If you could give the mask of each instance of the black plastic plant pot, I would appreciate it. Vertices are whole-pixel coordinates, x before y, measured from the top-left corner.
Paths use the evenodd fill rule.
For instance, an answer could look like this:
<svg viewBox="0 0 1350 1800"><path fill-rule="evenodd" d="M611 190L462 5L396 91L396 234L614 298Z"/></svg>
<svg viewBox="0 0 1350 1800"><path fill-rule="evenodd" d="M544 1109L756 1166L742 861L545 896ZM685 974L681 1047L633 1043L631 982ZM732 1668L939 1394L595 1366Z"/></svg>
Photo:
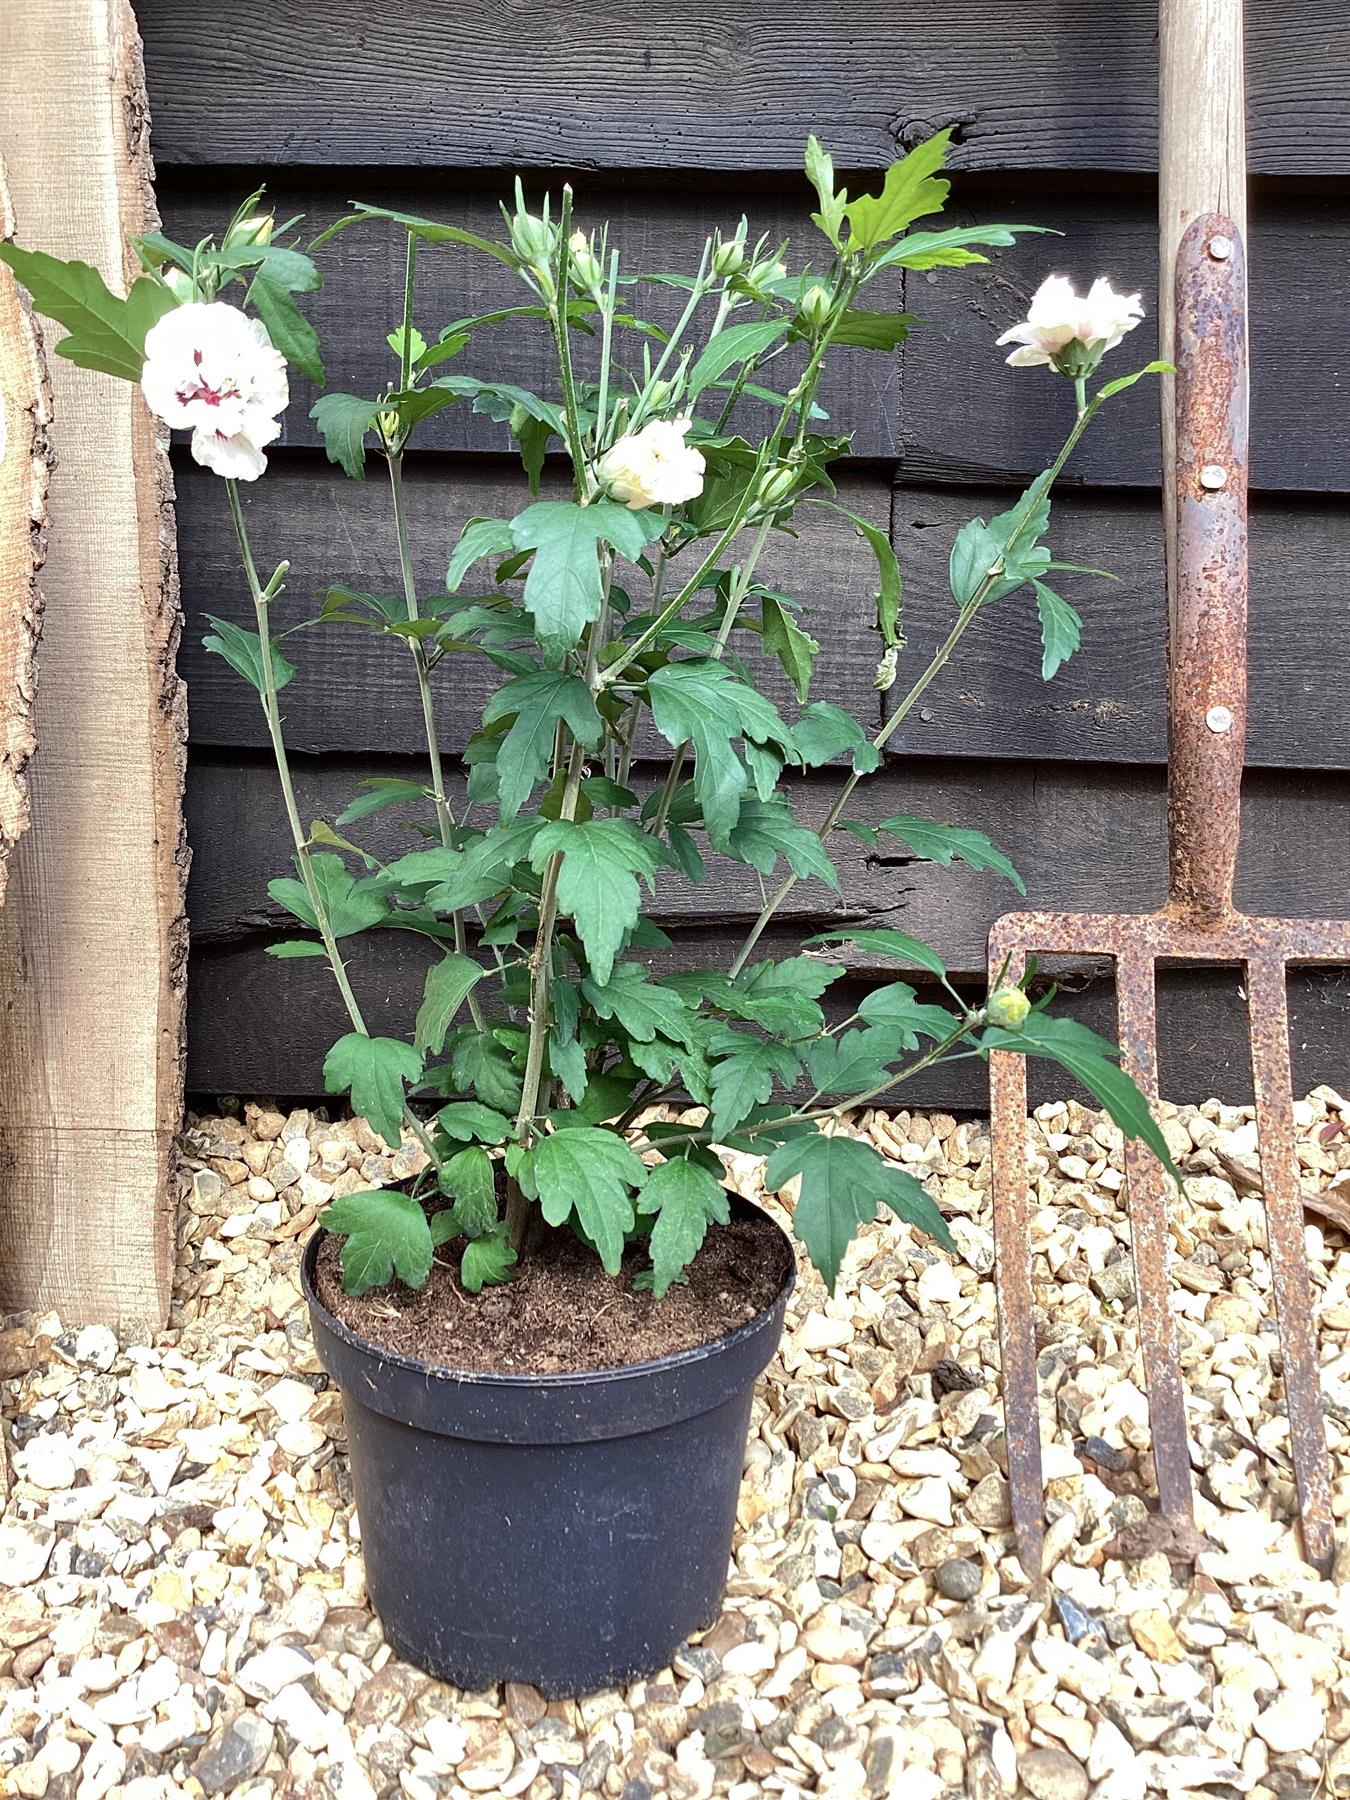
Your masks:
<svg viewBox="0 0 1350 1800"><path fill-rule="evenodd" d="M463 1373L385 1351L347 1329L319 1302L313 1282L320 1232L304 1253L302 1277L321 1363L342 1394L370 1600L396 1653L435 1677L475 1690L507 1679L533 1683L548 1696L575 1695L653 1673L690 1633L710 1626L719 1613L726 1580L754 1386L778 1345L795 1273L791 1245L779 1233L783 1281L774 1302L749 1321L703 1347L613 1371L531 1377ZM737 1198L734 1211L754 1211Z"/></svg>

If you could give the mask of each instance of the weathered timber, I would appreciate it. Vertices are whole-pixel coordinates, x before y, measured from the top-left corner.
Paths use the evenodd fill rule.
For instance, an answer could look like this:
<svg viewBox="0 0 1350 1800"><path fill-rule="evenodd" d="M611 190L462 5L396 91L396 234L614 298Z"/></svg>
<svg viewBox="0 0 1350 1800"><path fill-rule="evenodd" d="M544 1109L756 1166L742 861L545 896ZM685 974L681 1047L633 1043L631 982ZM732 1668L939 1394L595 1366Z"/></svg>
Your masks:
<svg viewBox="0 0 1350 1800"><path fill-rule="evenodd" d="M326 966L309 958L277 964L255 943L224 949L195 951L192 960L193 1003L189 1057L193 1091L314 1096L323 1093L323 1057L347 1024ZM1217 1093L1232 1104L1250 1098L1245 1005L1238 970L1166 972L1159 978L1163 1089L1169 1099L1198 1101ZM1350 1031L1350 977L1343 971L1297 970L1290 975L1289 992L1295 1089L1302 1093L1320 1081L1343 1082ZM404 933L365 939L352 970L371 1031L409 1035L430 951ZM984 1064L972 1061L932 1070L895 1093L898 1103L988 1112ZM1064 984L1055 1006L1108 1035L1114 1030L1114 998L1108 975L1085 973ZM679 935L670 948L649 958L654 971L729 961L739 939L734 934L703 927ZM1069 1092L1069 1081L1058 1068L1032 1067L1031 1103ZM830 991L831 1011L840 1018L853 1010L865 986L846 980ZM800 942L799 929L766 935L765 955L791 956ZM235 1025L227 1036L214 1022L227 1016Z"/></svg>
<svg viewBox="0 0 1350 1800"><path fill-rule="evenodd" d="M67 1320L100 1319L127 1329L159 1328L167 1313L173 1244L170 1159L181 1117L187 861L181 806L187 710L173 664L179 627L168 456L135 390L52 357L55 469L51 486L43 668L36 717L42 752L33 769L33 824L11 860L8 901L0 917L0 1162L7 1172L0 1202L0 1307L58 1307ZM156 223L140 45L128 0L47 0L43 6L0 8L0 130L21 241L97 263L113 281L127 273L123 233Z"/></svg>
<svg viewBox="0 0 1350 1800"><path fill-rule="evenodd" d="M955 126L963 164L978 168L1144 170L1157 167L1156 9L1135 0L1077 15L1048 0L1017 6L937 0L886 9L864 0L828 0L811 7L764 0L730 9L693 0L576 0L564 7L538 0L392 0L375 10L354 0L311 0L302 29L270 0L235 0L222 10L183 0L140 0L151 65L157 152L162 163L522 165L755 169L799 167L805 131L816 129L844 168L874 168L932 129ZM1250 161L1255 172L1341 174L1350 168L1350 128L1343 102L1350 71L1350 22L1336 0L1253 0L1248 9ZM204 69L230 104L202 106Z"/></svg>
<svg viewBox="0 0 1350 1800"><path fill-rule="evenodd" d="M1084 618L1083 647L1048 684L1042 681L1039 627L1030 590L998 603L977 619L950 662L892 740L892 749L916 754L1158 764L1166 752L1165 671L1167 624L1163 582L1161 513L1156 493L1134 492L1113 496L1069 490L1054 500L1049 540L1058 560L1099 566L1118 575L1117 582L1068 573L1054 578ZM1340 506L1258 497L1251 510L1248 767L1335 768L1350 766L1350 667L1328 651L1328 623L1337 613L1340 569L1350 553L1350 517ZM918 670L949 628L954 609L946 581L954 533L971 514L989 515L1012 503L1012 492L896 489L893 538L906 579L906 622L910 648L890 701L905 693L904 669ZM1283 910L1302 912L1292 886Z"/></svg>
<svg viewBox="0 0 1350 1800"><path fill-rule="evenodd" d="M725 179L675 185L666 179L618 180L612 175L578 174L574 218L587 231L611 224L610 244L621 251L622 271L692 273L714 228L731 234L746 211L754 239L764 233L773 248L790 238L792 267L827 250L808 217L813 203L804 182L779 178L751 185ZM385 337L402 316L405 277L404 234L395 225L369 223L349 227L316 253L326 284L302 303L320 334L329 390L367 393L398 369ZM456 224L490 239L506 238L499 203L510 195L510 181L501 171L449 183L425 171L345 170L280 174L268 183L268 199L280 219L303 213L305 239L348 211L352 198ZM892 459L899 449L900 400L899 355L845 346L830 359L819 402L831 417L820 429L854 433L854 455ZM448 322L530 303L534 297L512 271L484 253L456 245L434 245L418 252L415 321L430 342ZM556 361L546 323L517 318L479 329L468 347L434 373L509 380L552 399L558 396ZM186 246L219 232L247 190L253 173L179 171L160 183L165 231ZM460 402L417 426L418 447L495 452L510 445L506 428ZM684 292L652 283L624 289L623 304L642 320L672 330L687 300ZM292 401L284 420L285 444L321 443L309 411L318 390L292 370ZM634 329L616 332L616 362L640 374L644 346L659 350L656 339ZM798 349L776 358L763 372L764 384L786 395L804 360ZM894 271L879 276L867 292L870 309L900 309L902 278ZM764 403L740 401L734 426L753 438L764 435L773 414ZM573 347L579 376L589 378L598 369L598 343L577 329ZM685 341L700 346L710 330L716 302L709 300ZM551 187L555 208L562 177L549 173L528 183L532 202ZM715 417L722 398L713 390L701 410Z"/></svg>
<svg viewBox="0 0 1350 1800"><path fill-rule="evenodd" d="M270 567L288 557L287 593L274 612L281 627L317 614L319 592L336 583L385 594L400 591L388 487L377 461L365 483L349 482L314 452L275 456L267 477L246 492L245 505L257 558ZM401 643L351 625L302 632L284 646L301 670L282 697L287 740L294 750L413 750L423 741L420 705L407 651ZM249 604L238 569L238 550L217 478L178 458L183 598L187 622L180 665L192 689L192 741L201 745L254 747L266 744L265 724L254 693L223 661L200 648L207 613L249 623ZM872 683L879 645L869 626L877 584L873 555L852 524L831 511L815 507L801 539L777 536L761 560L760 573L770 585L785 585L807 610L803 623L823 644L817 697L849 706L865 721L879 717ZM443 592L446 562L463 523L474 515L511 516L529 495L514 458L480 463L429 455L410 460L406 474L413 554L420 594ZM432 677L444 747L462 748L502 675L481 655L456 653ZM882 526L889 520L890 486L882 475L855 474L843 479L840 502ZM764 690L783 702L791 691L778 668L754 649L749 656ZM483 564L463 582L466 596L489 587L491 564Z"/></svg>
<svg viewBox="0 0 1350 1800"><path fill-rule="evenodd" d="M1074 910L1102 904L1146 910L1159 902L1166 885L1164 786L1161 771L1087 765L982 763L896 758L859 788L850 815L873 823L899 813L981 829L1014 861L1034 905ZM284 932L292 922L266 895L267 880L290 871L290 844L272 766L256 752L244 760L198 753L188 775L188 820L197 850L188 894L196 944L214 949L267 930ZM829 842L843 885L838 897L817 880L798 883L779 917L804 932L841 923L894 924L932 944L953 968L967 975L982 969L989 924L1015 900L1012 887L993 874L920 861L888 837L875 854L842 831ZM1274 911L1287 902L1290 866L1301 869L1298 906L1310 916L1350 911L1350 842L1340 777L1253 772L1247 782L1239 900L1250 912ZM710 856L708 883L693 890L671 872L661 876L653 916L669 925L752 919L760 906L756 877L743 866ZM332 822L365 777L425 778L417 758L300 758L294 770L301 816ZM417 814L393 808L342 830L381 861L402 854L414 841L397 821ZM806 822L820 819L837 790L842 773L827 769L790 783L795 807ZM649 767L636 773L638 788L647 790L661 773ZM462 776L454 770L451 803L462 804ZM228 1038L238 1026L227 1016L216 1027Z"/></svg>
<svg viewBox="0 0 1350 1800"><path fill-rule="evenodd" d="M41 598L36 581L46 551L46 500L49 477L50 390L38 333L24 294L8 270L0 268L0 901L4 900L10 851L30 823L28 765L36 747L33 721L36 677L35 658L41 623ZM0 160L0 238L12 238L14 226L4 165Z"/></svg>
<svg viewBox="0 0 1350 1800"><path fill-rule="evenodd" d="M939 329L914 332L903 349L903 468L906 481L1025 481L1051 461L1073 420L1073 386L1042 369L1016 370L1003 366L994 338L1021 318L1036 287L1052 268L1073 276L1081 291L1104 272L1121 292L1141 291L1147 317L1103 362L1100 380L1141 367L1157 354L1158 216L1152 192L1015 192L1008 184L956 184L955 215L975 219L1013 218L1062 230L1063 238L1027 235L982 266L909 275L905 303ZM1343 337L1337 301L1350 248L1350 210L1327 194L1281 192L1256 200L1250 222L1252 486L1259 490L1347 492L1350 488L1350 426L1343 409L1326 405L1328 370L1340 367ZM1160 479L1158 380L1151 378L1111 402L1074 452L1070 478L1096 485L1156 485Z"/></svg>

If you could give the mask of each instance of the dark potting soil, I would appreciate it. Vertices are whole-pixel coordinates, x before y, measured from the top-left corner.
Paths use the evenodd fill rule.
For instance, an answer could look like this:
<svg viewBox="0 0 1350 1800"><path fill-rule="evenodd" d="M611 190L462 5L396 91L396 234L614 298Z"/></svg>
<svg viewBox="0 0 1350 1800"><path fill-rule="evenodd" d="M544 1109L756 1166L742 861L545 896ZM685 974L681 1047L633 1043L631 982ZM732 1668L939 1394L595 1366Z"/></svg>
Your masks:
<svg viewBox="0 0 1350 1800"><path fill-rule="evenodd" d="M533 1244L511 1283L469 1295L457 1279L461 1244L450 1243L437 1253L431 1276L420 1293L397 1282L354 1299L342 1291L339 1240L323 1240L316 1261L316 1289L323 1306L353 1332L387 1350L450 1368L492 1374L588 1373L642 1363L704 1345L751 1319L773 1302L787 1274L787 1253L780 1233L766 1215L756 1213L710 1227L703 1246L688 1271L688 1285L674 1285L662 1299L632 1289L633 1277L650 1262L639 1245L628 1249L618 1278L606 1275L596 1255L567 1230L548 1230Z"/></svg>

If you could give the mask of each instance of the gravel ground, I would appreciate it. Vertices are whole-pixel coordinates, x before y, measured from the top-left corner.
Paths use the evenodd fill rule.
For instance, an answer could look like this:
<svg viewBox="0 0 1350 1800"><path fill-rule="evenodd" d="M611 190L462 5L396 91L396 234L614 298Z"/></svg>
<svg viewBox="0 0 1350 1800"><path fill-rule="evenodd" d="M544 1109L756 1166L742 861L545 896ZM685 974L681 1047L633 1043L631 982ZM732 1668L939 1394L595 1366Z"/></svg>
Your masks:
<svg viewBox="0 0 1350 1800"><path fill-rule="evenodd" d="M1250 1112L1216 1105L1175 1110L1166 1128L1195 1177L1174 1212L1177 1306L1199 1480L1198 1521L1213 1545L1191 1572L1148 1550L1149 1466L1116 1132L1077 1105L1040 1108L1027 1137L1041 1200L1034 1222L1053 1574L1050 1605L1033 1602L1011 1550L997 1380L987 1128L938 1115L865 1113L851 1126L930 1181L964 1253L954 1264L890 1221L866 1231L831 1302L807 1269L756 1404L727 1611L650 1682L547 1706L532 1688L461 1694L394 1659L366 1602L337 1395L319 1373L296 1280L300 1245L330 1196L408 1172L416 1151L390 1152L364 1123L229 1102L185 1130L176 1296L171 1327L152 1344L120 1343L104 1328L66 1331L57 1316L12 1318L0 1335L9 1490L0 1528L0 1789L33 1800L154 1800L231 1793L241 1800L373 1800L373 1796L711 1796L804 1795L1139 1800L1147 1793L1264 1799L1350 1789L1350 1594L1299 1561L1261 1202L1232 1186L1222 1159L1254 1156ZM1350 1513L1350 1247L1308 1215L1337 1515ZM1306 1185L1350 1189L1350 1103L1323 1087L1297 1108ZM757 1194L757 1164L735 1158L737 1184Z"/></svg>

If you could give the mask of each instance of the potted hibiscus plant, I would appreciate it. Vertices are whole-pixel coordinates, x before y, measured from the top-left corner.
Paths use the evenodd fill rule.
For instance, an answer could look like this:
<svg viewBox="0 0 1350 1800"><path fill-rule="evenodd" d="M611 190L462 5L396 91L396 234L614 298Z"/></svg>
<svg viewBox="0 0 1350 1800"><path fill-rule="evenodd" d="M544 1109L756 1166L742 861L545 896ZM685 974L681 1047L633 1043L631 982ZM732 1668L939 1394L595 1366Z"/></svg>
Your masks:
<svg viewBox="0 0 1350 1800"><path fill-rule="evenodd" d="M135 241L144 269L121 299L88 266L0 246L75 360L126 378L225 482L252 616L215 620L207 644L255 689L274 749L296 863L270 890L301 928L272 954L326 958L349 1019L325 1064L326 1083L392 1143L411 1133L426 1165L408 1186L347 1195L329 1207L303 1263L323 1363L343 1390L370 1592L395 1648L431 1672L473 1686L507 1677L570 1693L657 1667L720 1606L753 1385L778 1342L794 1259L777 1224L729 1190L721 1149L766 1156L765 1187L791 1201L796 1235L832 1287L852 1235L881 1209L952 1248L941 1214L919 1180L846 1131L843 1118L941 1060L1010 1050L1058 1061L1170 1167L1165 1141L1108 1043L1006 983L973 1005L952 986L936 953L896 929L836 929L782 959L757 954L761 935L799 880L840 886L830 844L839 832L1019 878L979 832L914 817L868 817L865 779L975 619L999 603L1013 631L1038 609L1048 678L1078 643L1079 617L1051 587L1050 489L1093 417L1135 374L1087 391L1099 360L1140 318L1138 299L1049 279L1012 333L1012 364L1047 364L1075 385L1074 420L1059 456L1008 511L964 524L951 548L951 630L926 666L904 672L900 573L884 526L851 518L876 557L877 687L903 689L879 731L809 693L817 647L798 602L759 576L765 544L839 506L829 467L848 448L816 403L823 370L838 346L892 350L914 321L870 303L885 272L972 264L1029 226L925 226L946 200L944 131L890 167L876 192L849 196L813 138L805 162L818 205L805 254L751 239L746 223L708 238L696 267L676 275L631 269L607 231L577 227L570 192L532 212L518 187L499 240L444 223L357 205L306 248L248 201L218 238L188 248L155 234ZM305 825L296 805L281 722L296 640L274 624L287 564L261 574L239 488L262 474L288 398L288 364L321 381L320 347L302 305L321 280L314 256L337 230L391 230L404 258L404 313L390 322L394 372L359 394L324 394L313 411L331 459L354 479L384 468L403 578L392 596L332 587L317 624L386 634L404 645L426 728L425 778L367 781L340 816ZM521 506L509 517L475 518L446 549L444 589L419 593L412 570L402 465L418 427L442 408L466 404L500 422L523 462ZM702 882L710 858L740 862L765 893L762 911L727 964L674 966L643 902L663 881ZM431 325L417 310L417 259L448 245L498 260L523 287L518 305ZM353 940L389 929L416 934L430 954L409 1039L367 1025ZM451 801L433 691L463 659L487 660L497 680L467 749L467 799ZM504 328L547 334L557 381L547 394L461 369ZM825 1010L844 940L895 969L845 1018ZM838 797L814 828L794 812L791 772L837 766ZM421 840L391 861L361 846L362 821L393 810ZM764 657L782 664L798 702L788 717L755 684ZM656 742L669 767L657 785L637 773ZM674 290L673 324L647 320L647 302ZM898 977L916 966L933 978L934 1000Z"/></svg>

